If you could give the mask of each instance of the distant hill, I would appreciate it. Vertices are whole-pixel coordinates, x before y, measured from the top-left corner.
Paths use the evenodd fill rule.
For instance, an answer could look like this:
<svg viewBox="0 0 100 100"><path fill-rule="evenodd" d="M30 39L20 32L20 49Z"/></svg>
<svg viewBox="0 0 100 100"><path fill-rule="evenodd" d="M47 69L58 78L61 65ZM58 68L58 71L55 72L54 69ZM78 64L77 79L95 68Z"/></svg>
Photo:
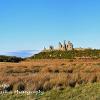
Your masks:
<svg viewBox="0 0 100 100"><path fill-rule="evenodd" d="M0 55L0 62L19 62L23 60L21 57L12 56L8 56Z"/></svg>
<svg viewBox="0 0 100 100"><path fill-rule="evenodd" d="M100 50L94 49L95 50L90 49L87 49L83 50L79 50L65 51L57 51L59 50L51 51L47 51L45 52L43 51L39 53L34 55L35 56L29 57L32 59L57 59L55 58L62 59L68 59L81 58L100 58Z"/></svg>
<svg viewBox="0 0 100 100"><path fill-rule="evenodd" d="M6 52L4 52L0 51L0 62L19 62L26 59L23 58L26 58L38 53L40 51L34 50L22 50L20 51Z"/></svg>

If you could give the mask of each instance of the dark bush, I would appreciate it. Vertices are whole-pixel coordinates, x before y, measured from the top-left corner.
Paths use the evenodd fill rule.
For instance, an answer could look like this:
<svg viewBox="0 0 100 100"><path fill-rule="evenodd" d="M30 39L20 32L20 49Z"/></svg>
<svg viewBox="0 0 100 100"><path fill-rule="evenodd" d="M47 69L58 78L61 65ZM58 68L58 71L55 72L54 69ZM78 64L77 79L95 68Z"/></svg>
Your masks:
<svg viewBox="0 0 100 100"><path fill-rule="evenodd" d="M16 62L17 63L23 60L21 57L9 56L5 56L1 55L0 58L0 62Z"/></svg>
<svg viewBox="0 0 100 100"><path fill-rule="evenodd" d="M54 69L54 73L59 73L59 70L57 68L55 71Z"/></svg>
<svg viewBox="0 0 100 100"><path fill-rule="evenodd" d="M24 91L25 89L25 84L21 83L18 85L18 86L17 90L20 91Z"/></svg>
<svg viewBox="0 0 100 100"><path fill-rule="evenodd" d="M72 80L69 81L69 86L71 87L75 87L76 83L76 81Z"/></svg>
<svg viewBox="0 0 100 100"><path fill-rule="evenodd" d="M68 68L67 73L73 73L73 69L69 69Z"/></svg>

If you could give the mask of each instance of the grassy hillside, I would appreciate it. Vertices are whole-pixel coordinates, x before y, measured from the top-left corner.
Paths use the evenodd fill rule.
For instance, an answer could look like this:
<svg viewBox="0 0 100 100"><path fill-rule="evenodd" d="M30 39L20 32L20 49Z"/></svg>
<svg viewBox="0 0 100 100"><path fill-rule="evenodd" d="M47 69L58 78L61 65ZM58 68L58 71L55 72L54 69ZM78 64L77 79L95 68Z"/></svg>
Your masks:
<svg viewBox="0 0 100 100"><path fill-rule="evenodd" d="M30 58L34 59L57 59L55 58L62 59L71 59L80 57L81 58L100 58L100 50L95 50L87 49L83 51L82 50L78 51L80 50L65 51L54 51L40 52L40 53L35 55Z"/></svg>
<svg viewBox="0 0 100 100"><path fill-rule="evenodd" d="M74 88L72 88L68 87L63 90L55 90L53 89L49 91L42 93L43 92L36 94L29 94L31 95L23 94L8 94L0 95L0 100L100 100L100 83L93 83L95 84L91 83L93 84L88 84L80 86L78 86Z"/></svg>

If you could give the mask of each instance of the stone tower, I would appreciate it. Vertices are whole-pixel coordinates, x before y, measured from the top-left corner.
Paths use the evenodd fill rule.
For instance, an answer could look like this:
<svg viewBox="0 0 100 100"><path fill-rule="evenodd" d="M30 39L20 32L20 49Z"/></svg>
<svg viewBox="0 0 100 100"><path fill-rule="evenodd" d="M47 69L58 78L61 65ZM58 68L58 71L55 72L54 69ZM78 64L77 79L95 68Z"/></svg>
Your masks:
<svg viewBox="0 0 100 100"><path fill-rule="evenodd" d="M59 42L59 50L63 50L63 44L62 46L61 42Z"/></svg>
<svg viewBox="0 0 100 100"><path fill-rule="evenodd" d="M51 51L55 50L54 49L54 48L51 44L49 47L50 52Z"/></svg>
<svg viewBox="0 0 100 100"><path fill-rule="evenodd" d="M73 45L69 40L66 46L67 46L67 49L68 51L73 50Z"/></svg>

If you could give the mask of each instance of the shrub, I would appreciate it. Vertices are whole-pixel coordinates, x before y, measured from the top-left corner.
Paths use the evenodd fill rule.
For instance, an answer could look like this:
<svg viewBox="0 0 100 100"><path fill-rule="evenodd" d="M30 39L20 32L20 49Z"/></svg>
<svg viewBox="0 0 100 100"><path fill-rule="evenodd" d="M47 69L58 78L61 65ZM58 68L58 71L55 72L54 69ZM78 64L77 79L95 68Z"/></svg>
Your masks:
<svg viewBox="0 0 100 100"><path fill-rule="evenodd" d="M20 83L17 88L18 91L24 91L25 89L25 84L24 83Z"/></svg>
<svg viewBox="0 0 100 100"><path fill-rule="evenodd" d="M71 87L75 87L76 83L76 81L72 80L71 79L68 83L69 86Z"/></svg>

